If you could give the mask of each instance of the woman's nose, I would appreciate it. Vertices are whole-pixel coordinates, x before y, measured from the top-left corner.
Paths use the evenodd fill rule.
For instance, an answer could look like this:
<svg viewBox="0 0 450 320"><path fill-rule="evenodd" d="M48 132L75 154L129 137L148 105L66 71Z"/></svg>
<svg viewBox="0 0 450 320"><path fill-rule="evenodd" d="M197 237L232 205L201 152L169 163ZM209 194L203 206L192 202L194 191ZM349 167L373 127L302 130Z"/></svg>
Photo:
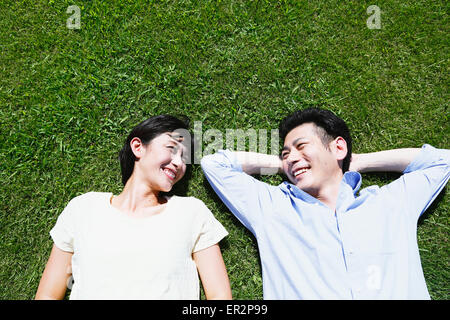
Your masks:
<svg viewBox="0 0 450 320"><path fill-rule="evenodd" d="M174 166L179 167L182 165L183 161L182 157L181 152L177 152L172 155L172 162Z"/></svg>

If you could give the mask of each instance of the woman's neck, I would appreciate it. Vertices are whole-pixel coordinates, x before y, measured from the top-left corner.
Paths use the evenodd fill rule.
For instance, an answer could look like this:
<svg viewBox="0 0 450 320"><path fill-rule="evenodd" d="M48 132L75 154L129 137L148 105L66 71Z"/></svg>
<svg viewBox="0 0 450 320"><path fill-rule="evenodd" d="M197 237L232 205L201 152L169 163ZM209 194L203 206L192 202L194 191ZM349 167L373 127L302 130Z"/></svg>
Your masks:
<svg viewBox="0 0 450 320"><path fill-rule="evenodd" d="M135 213L166 203L167 201L165 198L161 197L159 191L152 190L151 187L139 182L132 176L127 182L123 190L119 195L114 197L111 204L123 211L130 213Z"/></svg>

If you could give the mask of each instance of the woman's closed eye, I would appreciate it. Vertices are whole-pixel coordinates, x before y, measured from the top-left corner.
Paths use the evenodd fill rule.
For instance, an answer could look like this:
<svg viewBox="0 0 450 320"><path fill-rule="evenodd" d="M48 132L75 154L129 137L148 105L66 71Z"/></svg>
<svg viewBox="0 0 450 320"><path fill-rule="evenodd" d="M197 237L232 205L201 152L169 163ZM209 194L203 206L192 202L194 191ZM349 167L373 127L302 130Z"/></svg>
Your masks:
<svg viewBox="0 0 450 320"><path fill-rule="evenodd" d="M174 145L167 145L166 147L169 149L177 151L178 150L178 146Z"/></svg>
<svg viewBox="0 0 450 320"><path fill-rule="evenodd" d="M172 154L174 155L178 153L181 148L181 152L180 156L181 160L185 163L188 161L188 157L187 153L184 152L180 146L174 145L167 145L167 148L170 149Z"/></svg>

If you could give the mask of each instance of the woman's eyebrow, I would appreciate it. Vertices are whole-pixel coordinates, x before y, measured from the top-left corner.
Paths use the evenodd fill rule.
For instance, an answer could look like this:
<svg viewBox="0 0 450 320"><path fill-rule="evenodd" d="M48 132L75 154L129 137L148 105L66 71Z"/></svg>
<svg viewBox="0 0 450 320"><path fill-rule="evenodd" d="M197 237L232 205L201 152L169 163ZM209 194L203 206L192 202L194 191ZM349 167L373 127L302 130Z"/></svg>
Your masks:
<svg viewBox="0 0 450 320"><path fill-rule="evenodd" d="M178 143L180 143L184 141L184 136L180 134L171 134L167 133L168 136L173 140Z"/></svg>

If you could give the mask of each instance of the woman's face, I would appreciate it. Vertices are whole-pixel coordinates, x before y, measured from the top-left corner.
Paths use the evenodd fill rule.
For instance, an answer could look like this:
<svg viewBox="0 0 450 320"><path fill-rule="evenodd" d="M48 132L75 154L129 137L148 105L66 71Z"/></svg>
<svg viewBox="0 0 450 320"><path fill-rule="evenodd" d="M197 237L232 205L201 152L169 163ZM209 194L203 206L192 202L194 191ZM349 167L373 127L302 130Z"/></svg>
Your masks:
<svg viewBox="0 0 450 320"><path fill-rule="evenodd" d="M138 161L135 162L135 166L133 174L136 174L138 178L143 180L152 190L166 192L170 191L175 183L179 181L184 175L186 171L186 166L187 148L183 143L183 138L175 132L167 132L155 137L148 145L144 146L139 138L134 138L131 142L132 149Z"/></svg>

